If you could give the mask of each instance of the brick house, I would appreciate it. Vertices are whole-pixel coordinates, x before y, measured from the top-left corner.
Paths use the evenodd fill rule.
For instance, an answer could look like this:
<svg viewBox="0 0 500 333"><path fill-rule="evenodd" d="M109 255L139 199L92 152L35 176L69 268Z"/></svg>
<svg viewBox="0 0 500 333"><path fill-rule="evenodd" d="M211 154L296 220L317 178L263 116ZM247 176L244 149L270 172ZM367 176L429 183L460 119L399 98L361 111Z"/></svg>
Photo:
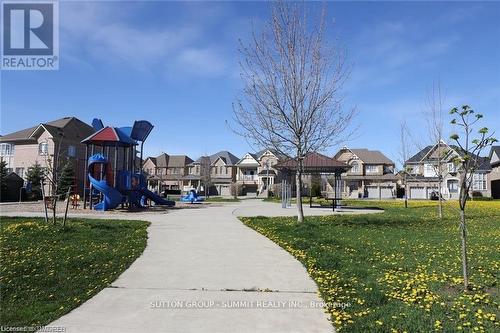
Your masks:
<svg viewBox="0 0 500 333"><path fill-rule="evenodd" d="M142 169L148 176L148 187L159 192L165 190L182 190L187 183L184 178L188 173L188 165L194 161L191 158L185 155L170 155L163 153L155 157L149 157L144 161Z"/></svg>
<svg viewBox="0 0 500 333"><path fill-rule="evenodd" d="M28 168L37 163L46 168L49 159L57 165L64 158L72 159L75 169L75 183L77 192L81 194L83 191L83 181L86 176L85 167L85 145L80 142L94 132L94 128L82 121L74 117L65 117L50 122L42 123L32 127L4 135L0 137L0 158L7 163L7 168L25 179ZM47 185L45 193L50 194L50 190Z"/></svg>
<svg viewBox="0 0 500 333"><path fill-rule="evenodd" d="M438 144L428 146L419 151L405 162L405 170L409 170L408 185L408 199L429 199L432 192L437 192L439 185L439 173L442 177L441 186L441 193L445 199L458 199L459 195L459 191L460 171L453 162L454 158L459 158L463 154L460 148L454 145L449 145L442 141ZM489 157L478 157L479 165L473 176L473 183L471 187L471 191L487 197L491 196L491 188L489 184L489 175L492 170ZM441 164L441 172L438 171L438 164Z"/></svg>
<svg viewBox="0 0 500 333"><path fill-rule="evenodd" d="M492 146L490 152L489 157L490 161L491 171L488 176L490 181L491 196L496 199L500 199L500 146Z"/></svg>
<svg viewBox="0 0 500 333"><path fill-rule="evenodd" d="M346 173L342 174L342 187L343 197L350 198L361 198L384 199L396 197L396 192L397 176L394 172L395 168L395 163L379 151L375 150L361 149L351 149L347 147L342 147L334 156L334 158L351 166L351 167Z"/></svg>
<svg viewBox="0 0 500 333"><path fill-rule="evenodd" d="M230 186L236 179L236 164L239 159L233 154L228 151L220 151L209 156L202 156L188 165L188 174L183 178L186 184L183 190L187 191L191 189L207 194L205 188L209 183L209 195L231 196Z"/></svg>

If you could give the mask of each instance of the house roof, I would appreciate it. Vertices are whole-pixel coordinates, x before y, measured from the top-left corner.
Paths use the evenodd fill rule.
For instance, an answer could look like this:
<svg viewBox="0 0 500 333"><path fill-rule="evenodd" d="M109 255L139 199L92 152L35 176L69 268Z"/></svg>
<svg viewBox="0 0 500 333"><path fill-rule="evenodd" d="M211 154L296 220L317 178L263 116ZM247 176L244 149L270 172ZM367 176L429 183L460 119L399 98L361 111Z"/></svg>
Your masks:
<svg viewBox="0 0 500 333"><path fill-rule="evenodd" d="M405 163L418 163L422 161L436 145L429 145L424 148L406 161ZM490 159L489 157L478 157L478 166L477 171L491 171ZM452 149L461 156L463 156L463 150L459 147L455 145L446 145Z"/></svg>
<svg viewBox="0 0 500 333"><path fill-rule="evenodd" d="M334 158L329 157L316 152L312 152L307 154L304 158L302 163L303 165L304 173L327 173L340 172L342 173L350 169L349 165ZM294 172L297 170L297 166L298 164L296 160L291 158L285 160L274 165L273 168L280 170Z"/></svg>
<svg viewBox="0 0 500 333"><path fill-rule="evenodd" d="M239 160L240 159L233 154L228 151L220 151L216 153L209 156L202 156L190 164L213 164L219 157L223 159L226 164L226 165L231 166L235 165Z"/></svg>
<svg viewBox="0 0 500 333"><path fill-rule="evenodd" d="M168 167L184 167L189 164L193 162L193 160L187 156L185 155L170 155L168 159Z"/></svg>
<svg viewBox="0 0 500 333"><path fill-rule="evenodd" d="M154 165L157 165L157 161L156 157L147 157L146 160L149 160L147 159L151 160Z"/></svg>
<svg viewBox="0 0 500 333"><path fill-rule="evenodd" d="M363 163L368 164L387 164L394 165L394 162L387 157L381 152L377 150L369 150L364 148L354 149L350 149L348 148L351 152L357 156Z"/></svg>
<svg viewBox="0 0 500 333"><path fill-rule="evenodd" d="M491 166L495 166L500 165L500 146L492 146L490 152L489 157ZM497 159L493 160L493 156L494 152L496 156L496 158Z"/></svg>
<svg viewBox="0 0 500 333"><path fill-rule="evenodd" d="M169 155L165 153L162 153L156 157L150 158L153 159L157 167L161 168L174 167L184 167L189 164L193 162L193 160L189 157L185 155Z"/></svg>
<svg viewBox="0 0 500 333"><path fill-rule="evenodd" d="M162 153L155 158L157 167L164 167L164 168L168 166L168 163L169 155L165 153Z"/></svg>
<svg viewBox="0 0 500 333"><path fill-rule="evenodd" d="M66 117L44 123L18 131L10 133L0 137L0 142L29 141L36 141L36 137L33 136L38 128L42 127L46 130L53 136L57 135L60 130L62 129L64 135L76 138L80 138L82 139L88 136L94 132L93 128L89 125L75 117Z"/></svg>
<svg viewBox="0 0 500 333"><path fill-rule="evenodd" d="M255 153L249 153L251 152L246 153L243 157L238 160L235 164L239 164L244 158L247 154L253 157L257 162L258 164L258 161L262 156L265 152L269 151L273 154L279 159L277 160L286 160L288 157L280 153L276 150L271 148L267 148L265 149L264 149Z"/></svg>

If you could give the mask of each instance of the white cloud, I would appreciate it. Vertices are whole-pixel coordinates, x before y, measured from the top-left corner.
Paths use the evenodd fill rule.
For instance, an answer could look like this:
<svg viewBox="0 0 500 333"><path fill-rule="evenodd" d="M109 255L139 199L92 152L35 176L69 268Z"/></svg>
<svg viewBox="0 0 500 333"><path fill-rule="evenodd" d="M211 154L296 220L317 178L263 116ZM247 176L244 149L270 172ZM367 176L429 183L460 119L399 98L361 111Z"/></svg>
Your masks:
<svg viewBox="0 0 500 333"><path fill-rule="evenodd" d="M130 13L138 12L142 9L141 4L92 2L86 3L70 3L66 2L61 8L62 49L68 54L68 58L74 63L78 63L77 59L88 62L89 58L101 61L112 66L126 66L132 69L149 72L156 72L173 71L196 76L219 76L224 74L227 67L225 53L213 45L204 45L205 36L200 22L194 20L181 24L173 22L169 24L165 23L151 25L146 22L136 24L137 17L129 17ZM213 8L209 16L221 15Z"/></svg>

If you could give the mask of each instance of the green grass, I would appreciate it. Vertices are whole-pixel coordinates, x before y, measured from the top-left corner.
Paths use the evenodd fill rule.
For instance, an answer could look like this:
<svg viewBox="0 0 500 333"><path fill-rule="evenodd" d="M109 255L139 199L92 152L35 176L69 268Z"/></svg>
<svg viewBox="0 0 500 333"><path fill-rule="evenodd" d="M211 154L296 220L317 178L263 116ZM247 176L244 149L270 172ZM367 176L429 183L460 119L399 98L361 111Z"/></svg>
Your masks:
<svg viewBox="0 0 500 333"><path fill-rule="evenodd" d="M1 287L0 314L2 326L32 326L45 325L76 307L109 285L142 253L146 245L148 222L138 221L98 220L70 219L69 224L64 230L61 226L47 225L42 218L6 218L2 217L0 222L1 252L0 283Z"/></svg>
<svg viewBox="0 0 500 333"><path fill-rule="evenodd" d="M216 196L212 196L210 197L205 199L206 202L240 202L240 199L236 198L232 198Z"/></svg>
<svg viewBox="0 0 500 333"><path fill-rule="evenodd" d="M386 212L372 215L341 215L318 217L308 217L303 224L297 224L294 218L272 218L264 217L242 218L243 222L274 241L301 261L317 284L323 300L329 304L327 310L336 328L348 332L426 332L435 331L454 332L458 331L491 332L499 330L499 309L498 276L500 269L500 201L470 201L467 211L469 239L470 278L473 290L463 292L461 269L457 202L447 202L445 208L445 218L441 221L437 216L436 202L425 201L411 202L407 210L400 201L384 202L370 201L369 205L384 208ZM366 201L351 201L350 205L367 205ZM337 308L333 302L348 304L345 309Z"/></svg>

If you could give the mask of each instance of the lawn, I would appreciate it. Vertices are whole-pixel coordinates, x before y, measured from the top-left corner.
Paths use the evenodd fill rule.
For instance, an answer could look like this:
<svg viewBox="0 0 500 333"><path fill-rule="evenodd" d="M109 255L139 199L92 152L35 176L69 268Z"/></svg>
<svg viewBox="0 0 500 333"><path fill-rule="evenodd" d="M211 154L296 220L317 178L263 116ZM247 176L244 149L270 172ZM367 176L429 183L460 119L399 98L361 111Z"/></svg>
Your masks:
<svg viewBox="0 0 500 333"><path fill-rule="evenodd" d="M404 209L402 202L384 202L370 201L369 205L384 208L386 212L372 215L308 217L303 224L297 224L294 218L272 218L264 217L242 218L243 222L274 241L302 262L311 276L316 282L323 300L329 305L327 309L333 324L339 330L349 332L422 332L438 331L451 332L462 331L485 332L499 331L499 306L498 275L500 271L500 201L482 201L470 202L467 212L468 216L469 248L471 291L464 292L462 286L457 202L446 203L444 220L438 220L436 202L411 202L408 209ZM368 204L359 200L348 204ZM333 302L344 303L344 310Z"/></svg>
<svg viewBox="0 0 500 333"><path fill-rule="evenodd" d="M70 219L66 228L45 223L43 219L35 218L2 218L0 222L1 234L0 283L1 287L0 314L0 326L32 326L45 325L83 303L115 280L143 251L146 245L148 222L136 221Z"/></svg>

